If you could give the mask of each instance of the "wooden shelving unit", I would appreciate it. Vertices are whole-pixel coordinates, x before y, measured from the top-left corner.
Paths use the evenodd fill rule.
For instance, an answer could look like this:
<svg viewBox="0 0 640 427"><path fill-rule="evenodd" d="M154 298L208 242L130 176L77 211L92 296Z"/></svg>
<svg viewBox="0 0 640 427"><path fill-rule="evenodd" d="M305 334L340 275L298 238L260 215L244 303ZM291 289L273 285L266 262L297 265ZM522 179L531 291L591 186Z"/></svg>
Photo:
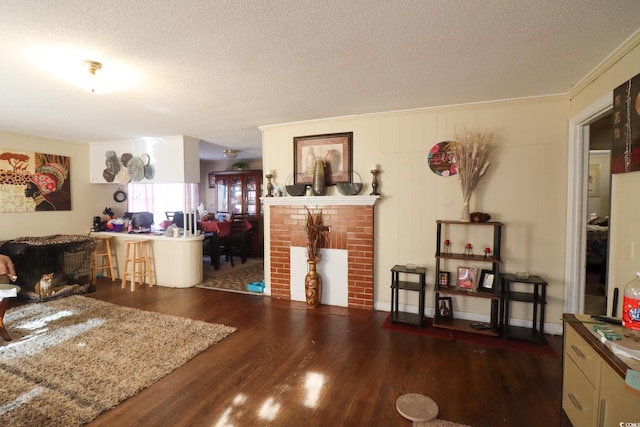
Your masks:
<svg viewBox="0 0 640 427"><path fill-rule="evenodd" d="M502 317L501 312L502 306L500 286L501 282L500 272L501 258L501 237L503 224L499 222L487 222L481 223L457 221L437 220L437 240L435 282L435 313L433 321L433 327L442 328L493 336L500 336ZM494 276L493 293L488 293L464 290L451 285L455 278L450 278L450 286L445 288L439 285L439 279L443 264L451 260L459 260L471 263L481 263L490 264ZM443 226L447 226L452 233L454 228L473 227L493 227L493 247L490 255L471 255L463 253L444 253L443 248L444 241L442 236ZM459 298L474 298L488 300L490 304L490 320L488 329L478 329L471 326L477 322L461 319L440 317L438 303L441 296L449 296Z"/></svg>
<svg viewBox="0 0 640 427"><path fill-rule="evenodd" d="M511 338L515 338L536 341L540 343L545 343L544 330L545 311L546 301L546 290L547 284L546 280L539 276L530 276L526 278L519 278L514 274L503 274L503 335L505 339ZM510 302L518 302L532 304L532 326L529 328L518 326L509 325ZM515 286L514 283L519 283L527 285L530 289L529 291L514 291Z"/></svg>
<svg viewBox="0 0 640 427"><path fill-rule="evenodd" d="M390 319L392 323L405 323L414 324L421 328L424 321L424 312L426 281L426 268L422 267L418 267L411 269L401 265L395 265L391 270L392 275L391 286L392 295L391 308L391 315ZM400 291L407 291L418 292L418 313L403 312L399 310L399 295ZM406 275L416 275L418 281L400 280L401 274Z"/></svg>

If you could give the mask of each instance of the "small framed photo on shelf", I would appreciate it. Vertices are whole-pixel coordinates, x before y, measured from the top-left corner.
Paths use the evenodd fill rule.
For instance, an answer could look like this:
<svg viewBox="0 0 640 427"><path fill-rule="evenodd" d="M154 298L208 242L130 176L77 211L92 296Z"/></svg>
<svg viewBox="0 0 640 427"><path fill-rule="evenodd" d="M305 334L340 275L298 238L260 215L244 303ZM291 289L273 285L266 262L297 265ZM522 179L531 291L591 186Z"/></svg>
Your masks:
<svg viewBox="0 0 640 427"><path fill-rule="evenodd" d="M452 301L452 297L438 297L438 315L439 319L444 320L449 319L453 319Z"/></svg>
<svg viewBox="0 0 640 427"><path fill-rule="evenodd" d="M458 267L458 274L457 287L462 290L470 291L474 291L477 285L476 270L475 268L467 267Z"/></svg>
<svg viewBox="0 0 640 427"><path fill-rule="evenodd" d="M494 285L495 279L495 273L491 270L484 270L484 268L481 272L478 286L477 288L478 292L495 293Z"/></svg>
<svg viewBox="0 0 640 427"><path fill-rule="evenodd" d="M440 271L438 275L438 288L449 288L450 286L450 273L446 271Z"/></svg>

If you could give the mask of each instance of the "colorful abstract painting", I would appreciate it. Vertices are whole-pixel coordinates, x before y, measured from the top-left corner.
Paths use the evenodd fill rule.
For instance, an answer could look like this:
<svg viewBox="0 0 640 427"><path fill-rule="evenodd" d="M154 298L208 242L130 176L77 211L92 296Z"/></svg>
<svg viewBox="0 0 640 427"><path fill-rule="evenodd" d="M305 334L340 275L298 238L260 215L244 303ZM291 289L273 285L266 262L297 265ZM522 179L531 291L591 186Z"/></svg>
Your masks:
<svg viewBox="0 0 640 427"><path fill-rule="evenodd" d="M0 212L21 212L67 210L71 210L70 171L70 157L50 154L27 152L5 149L0 149Z"/></svg>
<svg viewBox="0 0 640 427"><path fill-rule="evenodd" d="M640 170L640 73L615 89L613 95L613 135L611 157L611 172L615 174Z"/></svg>

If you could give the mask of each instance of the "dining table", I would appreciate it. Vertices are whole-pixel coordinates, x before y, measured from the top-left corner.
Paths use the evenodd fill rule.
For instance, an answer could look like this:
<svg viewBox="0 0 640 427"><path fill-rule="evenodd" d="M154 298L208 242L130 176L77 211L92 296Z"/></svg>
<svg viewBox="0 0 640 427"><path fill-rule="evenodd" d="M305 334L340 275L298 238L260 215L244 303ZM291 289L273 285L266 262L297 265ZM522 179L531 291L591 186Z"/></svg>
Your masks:
<svg viewBox="0 0 640 427"><path fill-rule="evenodd" d="M199 221L199 225L204 237L206 243L207 243L212 265L213 265L215 270L219 269L220 246L221 242L220 239L230 236L232 221L224 221L210 220L208 221ZM249 221L245 221L246 227L246 231L249 231L252 227Z"/></svg>
<svg viewBox="0 0 640 427"><path fill-rule="evenodd" d="M219 238L223 238L229 235L231 230L231 226L234 221L221 221L214 220L210 221L199 221L200 228L204 233L209 232L217 234ZM245 221L246 227L246 231L248 231L253 227L249 221Z"/></svg>

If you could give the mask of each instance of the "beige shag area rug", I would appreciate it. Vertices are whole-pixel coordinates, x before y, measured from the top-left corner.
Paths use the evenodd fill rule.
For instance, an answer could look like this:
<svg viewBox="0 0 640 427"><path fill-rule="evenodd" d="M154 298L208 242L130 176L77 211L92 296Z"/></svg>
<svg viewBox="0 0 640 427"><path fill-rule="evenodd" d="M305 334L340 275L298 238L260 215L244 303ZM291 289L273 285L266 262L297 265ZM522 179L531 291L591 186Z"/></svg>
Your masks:
<svg viewBox="0 0 640 427"><path fill-rule="evenodd" d="M128 308L82 296L72 296L58 300L22 306L7 311L4 322L13 340L8 342L0 341L0 425L5 427L14 426L79 426L87 423L124 400L136 394L235 331L233 327Z"/></svg>

